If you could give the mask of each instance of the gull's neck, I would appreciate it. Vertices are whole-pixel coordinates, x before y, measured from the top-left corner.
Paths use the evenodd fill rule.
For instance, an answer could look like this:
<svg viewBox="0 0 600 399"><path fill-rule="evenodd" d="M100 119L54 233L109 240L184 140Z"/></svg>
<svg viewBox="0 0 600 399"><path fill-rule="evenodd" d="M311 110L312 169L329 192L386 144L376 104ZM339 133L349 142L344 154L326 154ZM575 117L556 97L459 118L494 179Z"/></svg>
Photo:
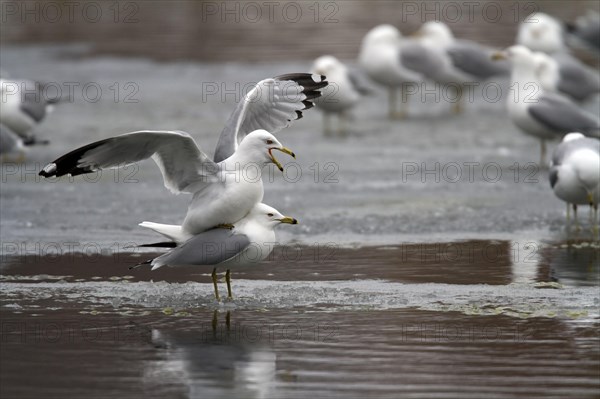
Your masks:
<svg viewBox="0 0 600 399"><path fill-rule="evenodd" d="M258 173L260 178L263 168L268 162L262 159L258 160L258 158L251 153L248 153L244 151L240 151L239 147L230 157L224 160L220 163L221 169L228 172L241 171L247 171L251 169L254 175Z"/></svg>

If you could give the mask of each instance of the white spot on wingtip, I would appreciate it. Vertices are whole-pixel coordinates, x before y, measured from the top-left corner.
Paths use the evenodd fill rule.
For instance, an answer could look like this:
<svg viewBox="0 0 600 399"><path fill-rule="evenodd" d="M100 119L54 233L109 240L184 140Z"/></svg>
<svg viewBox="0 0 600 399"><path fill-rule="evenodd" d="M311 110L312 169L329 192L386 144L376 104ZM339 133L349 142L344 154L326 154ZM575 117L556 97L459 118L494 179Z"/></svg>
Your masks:
<svg viewBox="0 0 600 399"><path fill-rule="evenodd" d="M52 173L56 172L57 168L56 164L54 163L53 163L46 165L43 169L44 173L48 174L52 174Z"/></svg>
<svg viewBox="0 0 600 399"><path fill-rule="evenodd" d="M311 77L312 78L314 82L319 83L323 81L323 79L322 75L316 74L312 74Z"/></svg>

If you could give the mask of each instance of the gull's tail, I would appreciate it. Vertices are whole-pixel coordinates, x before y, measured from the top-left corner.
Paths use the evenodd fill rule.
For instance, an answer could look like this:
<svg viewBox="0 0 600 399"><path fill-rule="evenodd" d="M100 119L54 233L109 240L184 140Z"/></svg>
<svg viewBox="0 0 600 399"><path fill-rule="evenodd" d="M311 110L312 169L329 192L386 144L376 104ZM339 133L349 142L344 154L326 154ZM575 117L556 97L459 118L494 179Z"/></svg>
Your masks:
<svg viewBox="0 0 600 399"><path fill-rule="evenodd" d="M177 243L181 243L186 241L190 237L183 230L181 226L177 225L169 225L150 222L143 222L138 225L142 227L148 228L160 234Z"/></svg>

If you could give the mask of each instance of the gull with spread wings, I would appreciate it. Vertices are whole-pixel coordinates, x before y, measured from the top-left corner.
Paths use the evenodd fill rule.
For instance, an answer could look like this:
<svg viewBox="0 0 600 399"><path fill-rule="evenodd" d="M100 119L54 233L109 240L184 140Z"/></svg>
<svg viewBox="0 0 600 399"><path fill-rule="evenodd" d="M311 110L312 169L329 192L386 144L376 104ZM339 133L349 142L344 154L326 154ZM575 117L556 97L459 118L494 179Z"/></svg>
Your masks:
<svg viewBox="0 0 600 399"><path fill-rule="evenodd" d="M274 149L295 156L293 152L282 145L272 134L290 125L293 121L302 117L302 111L313 107L313 100L321 95L320 90L328 85L324 76L301 73L295 73L262 80L239 103L226 124L221 134L212 160L201 149L188 133L179 131L139 131L102 140L79 148L46 165L39 174L46 177L74 176L108 168L116 168L151 158L156 162L162 172L165 186L174 193L189 193L193 195L187 214L181 228L174 232L167 226L152 224L152 229L168 236L178 242L183 242L197 234L217 226L229 227L246 216L253 207L262 201L264 191L261 177L249 179L269 163L275 163L280 170L284 169L273 154Z"/></svg>

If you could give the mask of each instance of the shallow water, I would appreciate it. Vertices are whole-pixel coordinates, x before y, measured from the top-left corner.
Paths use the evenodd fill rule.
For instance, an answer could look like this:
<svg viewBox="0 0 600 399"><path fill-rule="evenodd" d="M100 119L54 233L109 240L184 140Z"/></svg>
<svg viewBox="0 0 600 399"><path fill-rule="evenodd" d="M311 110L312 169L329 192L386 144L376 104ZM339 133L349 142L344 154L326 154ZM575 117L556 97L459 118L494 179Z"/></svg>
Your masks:
<svg viewBox="0 0 600 399"><path fill-rule="evenodd" d="M340 249L316 261L311 247L276 248L273 257L258 268L233 272L234 302L215 303L208 270L189 268L160 269L154 272L127 268L153 254L141 253L105 257L94 255L20 256L5 259L1 277L2 299L2 323L1 392L3 397L116 395L121 396L216 398L220 397L297 398L315 395L322 397L482 397L596 397L600 386L597 375L600 358L598 246L584 242L541 244L535 253L519 258L509 241L472 241L457 243ZM440 245L462 249L440 251ZM35 374L35 384L25 383Z"/></svg>
<svg viewBox="0 0 600 399"><path fill-rule="evenodd" d="M3 73L57 83L64 101L35 131L52 144L32 149L25 164L6 162L1 166L0 205L0 397L43 397L342 398L600 398L600 249L584 206L579 211L580 229L565 223L565 205L552 194L544 165L538 165L538 141L520 133L506 118L507 79L489 82L486 87L500 87L503 95L492 101L479 87L462 115L453 115L442 91L412 97L407 121L386 120L386 93L378 89L355 110L347 137L322 137L319 110L312 110L278 137L299 156L296 162L283 158L287 173L269 170L264 201L300 221L300 225L277 228L279 245L263 265L233 271L234 301L215 302L208 268L128 269L155 254L134 246L158 240L155 234L136 225L142 221L181 223L189 197L169 194L155 165L150 161L113 173L55 181L41 180L36 173L48 162L78 146L124 132L146 129L181 129L190 132L206 152L211 154L222 126L250 82L284 73L309 70L312 58L330 52L352 62L363 34L376 23L395 22L406 35L422 22L417 15L402 25L398 2L339 1L339 24L314 24L307 13L299 24L200 23L201 3L121 2L119 6L138 5L141 24L115 24L108 17L97 24L16 23L12 16L0 26L0 66ZM511 5L526 13L533 2L501 3L504 18L495 25L458 23L451 26L459 37L472 37L500 48L511 44L516 30ZM570 21L597 2L537 2L541 9ZM598 114L600 98L594 98L583 106ZM307 11L312 2L293 2ZM83 87L101 88L99 96Z"/></svg>

